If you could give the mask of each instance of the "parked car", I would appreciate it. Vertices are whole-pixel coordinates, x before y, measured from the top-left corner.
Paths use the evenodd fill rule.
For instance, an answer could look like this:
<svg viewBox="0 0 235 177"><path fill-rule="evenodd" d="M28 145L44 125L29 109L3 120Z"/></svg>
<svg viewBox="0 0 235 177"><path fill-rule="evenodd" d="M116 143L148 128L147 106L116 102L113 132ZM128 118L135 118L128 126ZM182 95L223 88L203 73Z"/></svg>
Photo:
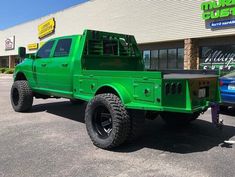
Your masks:
<svg viewBox="0 0 235 177"><path fill-rule="evenodd" d="M235 106L235 71L233 71L228 74L220 78L220 87L222 103L220 107L220 108L222 111L227 109L230 106Z"/></svg>

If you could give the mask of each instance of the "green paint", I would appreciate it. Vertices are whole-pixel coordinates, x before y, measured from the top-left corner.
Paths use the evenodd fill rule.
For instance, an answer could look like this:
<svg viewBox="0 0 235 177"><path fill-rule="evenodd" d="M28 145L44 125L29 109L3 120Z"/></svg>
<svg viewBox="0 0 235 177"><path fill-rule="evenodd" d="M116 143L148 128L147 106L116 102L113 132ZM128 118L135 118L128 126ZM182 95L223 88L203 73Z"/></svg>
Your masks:
<svg viewBox="0 0 235 177"><path fill-rule="evenodd" d="M157 111L166 111L188 113L197 112L201 112L208 108L210 102L219 102L220 98L217 96L218 88L216 84L218 80L217 76L211 77L206 77L194 79L177 79L179 78L164 79L162 71L145 71L142 58L141 53L137 46L134 36L113 33L85 30L83 35L77 35L61 37L52 39L43 45L44 48L50 41L55 41L50 51L50 55L46 58L37 58L39 51L31 58L26 58L21 64L17 65L14 75L15 80L18 74L23 73L29 82L30 86L35 93L40 93L45 95L49 95L67 98L79 99L89 101L98 93L110 92L111 89L118 94L126 108ZM62 39L72 39L69 56L54 57L56 46ZM197 97L200 81L205 81L205 83L211 83L210 91L208 97L202 98ZM172 88L169 94L166 93L166 84L173 85L181 85L182 89L180 93L173 93Z"/></svg>
<svg viewBox="0 0 235 177"><path fill-rule="evenodd" d="M201 5L201 10L203 11L202 15L202 19L204 20L217 19L231 16L235 16L235 0L219 0L217 1L213 1L203 2Z"/></svg>

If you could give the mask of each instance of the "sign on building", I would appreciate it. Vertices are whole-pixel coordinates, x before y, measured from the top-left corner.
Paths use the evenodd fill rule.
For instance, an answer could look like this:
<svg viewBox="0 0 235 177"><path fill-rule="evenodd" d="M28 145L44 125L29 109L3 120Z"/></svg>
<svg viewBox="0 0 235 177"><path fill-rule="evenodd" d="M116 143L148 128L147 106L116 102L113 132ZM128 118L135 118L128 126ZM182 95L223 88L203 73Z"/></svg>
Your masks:
<svg viewBox="0 0 235 177"><path fill-rule="evenodd" d="M5 50L14 50L15 46L15 36L10 36L12 37L8 37L5 41Z"/></svg>
<svg viewBox="0 0 235 177"><path fill-rule="evenodd" d="M49 35L54 33L55 31L55 20L56 19L52 18L48 20L38 26L38 38L41 39Z"/></svg>
<svg viewBox="0 0 235 177"><path fill-rule="evenodd" d="M200 52L200 69L211 69L230 70L234 70L235 68L235 45L225 45L221 46L215 46L201 47Z"/></svg>
<svg viewBox="0 0 235 177"><path fill-rule="evenodd" d="M37 50L38 48L38 43L30 43L32 44L28 44L27 48L28 46L28 50Z"/></svg>
<svg viewBox="0 0 235 177"><path fill-rule="evenodd" d="M202 19L206 21L208 24L207 26L211 28L219 28L224 27L235 26L235 0L211 0L209 1L208 1L201 3L202 17Z"/></svg>

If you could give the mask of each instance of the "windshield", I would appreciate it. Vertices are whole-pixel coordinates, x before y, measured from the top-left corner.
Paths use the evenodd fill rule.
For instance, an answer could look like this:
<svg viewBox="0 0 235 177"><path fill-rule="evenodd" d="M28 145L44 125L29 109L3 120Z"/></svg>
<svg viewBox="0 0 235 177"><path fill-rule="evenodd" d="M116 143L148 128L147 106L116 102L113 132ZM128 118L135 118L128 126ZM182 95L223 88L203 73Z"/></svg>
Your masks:
<svg viewBox="0 0 235 177"><path fill-rule="evenodd" d="M222 77L228 78L235 77L235 71L233 71L228 74Z"/></svg>

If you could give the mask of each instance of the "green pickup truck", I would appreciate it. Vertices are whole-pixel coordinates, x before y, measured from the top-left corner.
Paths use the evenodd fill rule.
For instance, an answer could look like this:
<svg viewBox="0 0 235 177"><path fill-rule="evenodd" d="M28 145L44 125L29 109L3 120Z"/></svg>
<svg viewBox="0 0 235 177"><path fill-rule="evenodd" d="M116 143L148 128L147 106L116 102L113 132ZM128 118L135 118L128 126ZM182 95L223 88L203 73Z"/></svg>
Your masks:
<svg viewBox="0 0 235 177"><path fill-rule="evenodd" d="M11 101L13 108L16 112L24 112L31 109L33 102L33 98L65 98L70 99L71 103L76 104L88 102L85 112L85 120L87 131L94 145L104 149L109 149L120 145L123 143L134 139L140 135L146 117L152 119L161 116L166 123L175 124L183 124L191 122L213 105L217 105L220 101L220 97L218 85L218 74L214 71L198 71L176 70L155 71L145 70L142 55L137 46L134 36L122 34L90 30L85 30L82 35L75 35L56 38L48 41L34 54L26 55L26 51L24 47L19 47L19 56L25 58L22 63L16 66L14 74L14 81L11 91ZM218 115L213 122L219 124ZM215 115L217 115L218 110L214 109Z"/></svg>

